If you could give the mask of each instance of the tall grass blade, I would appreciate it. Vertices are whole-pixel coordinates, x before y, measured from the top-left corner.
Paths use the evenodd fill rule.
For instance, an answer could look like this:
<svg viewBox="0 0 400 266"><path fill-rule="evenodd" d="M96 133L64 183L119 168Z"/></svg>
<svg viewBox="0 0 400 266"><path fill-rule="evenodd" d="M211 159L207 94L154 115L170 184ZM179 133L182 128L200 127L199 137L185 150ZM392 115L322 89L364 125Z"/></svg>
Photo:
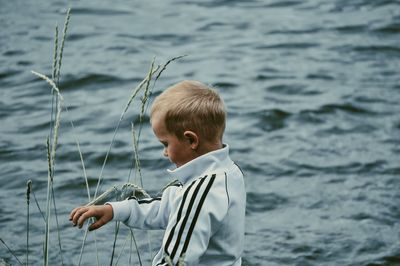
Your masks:
<svg viewBox="0 0 400 266"><path fill-rule="evenodd" d="M61 265L64 265L63 254L62 246L61 241L60 229L59 225L57 209L56 204L54 193L54 189L53 184L52 182L52 188L51 186L52 192L53 205L55 214L57 230L57 234L59 247L61 261Z"/></svg>
<svg viewBox="0 0 400 266"><path fill-rule="evenodd" d="M114 257L116 244L118 236L120 224L120 222L116 222L115 225L115 230L114 239L112 251L111 257L110 266L112 266Z"/></svg>
<svg viewBox="0 0 400 266"><path fill-rule="evenodd" d="M90 224L88 223L86 227L84 237L83 239L81 248L78 262L78 266L82 265L81 264L83 254L85 245L85 241L86 241L89 229Z"/></svg>
<svg viewBox="0 0 400 266"><path fill-rule="evenodd" d="M44 222L46 221L43 211L41 209L35 194L33 189L32 188L31 192L33 196L37 207L42 217Z"/></svg>
<svg viewBox="0 0 400 266"><path fill-rule="evenodd" d="M57 24L55 30L54 47L53 58L52 75L52 80L55 81L56 79L57 71L58 53L58 26Z"/></svg>
<svg viewBox="0 0 400 266"><path fill-rule="evenodd" d="M141 172L141 168L140 161L138 153L138 141L136 138L136 133L135 128L133 123L131 124L132 128L132 137L134 156L135 164L135 168L139 175L140 185L142 188L143 186L143 180Z"/></svg>
<svg viewBox="0 0 400 266"><path fill-rule="evenodd" d="M48 176L47 196L46 205L46 210L45 231L45 238L43 254L44 261L43 265L48 266L49 245L50 221L50 206L51 198L50 200L51 195L50 190L51 192L52 174L52 167L50 147L50 141L48 136L46 143L47 152L48 168L49 169Z"/></svg>
<svg viewBox="0 0 400 266"><path fill-rule="evenodd" d="M88 202L92 201L91 200L90 191L88 180L88 178L84 161L82 152L81 150L79 141L77 136L75 127L73 121L69 119L70 124L72 129L73 136L78 150L79 155L82 168L85 181L86 188L88 196ZM68 116L69 114L69 110L67 106L64 107L64 108L67 114Z"/></svg>
<svg viewBox="0 0 400 266"><path fill-rule="evenodd" d="M166 68L170 63L174 61L182 58L188 56L186 55L179 55L181 56L177 56L170 59L163 65L160 71L156 77L155 81L157 81L161 75L166 69Z"/></svg>
<svg viewBox="0 0 400 266"><path fill-rule="evenodd" d="M53 59L52 74L52 78L53 82L55 82L57 70L58 50L58 26L57 24L55 29L54 46ZM54 118L54 100L55 96L53 88L52 90L52 97L51 106L50 123L50 127L49 132L50 130L50 136L52 135L52 131Z"/></svg>
<svg viewBox="0 0 400 266"><path fill-rule="evenodd" d="M42 74L32 70L31 73L32 73L40 78L44 80L48 83L49 83L52 88L53 89L57 92L58 96L63 100L63 97L61 95L59 90L57 86L51 79L46 76Z"/></svg>
<svg viewBox="0 0 400 266"><path fill-rule="evenodd" d="M0 236L0 242L4 243L3 244L7 249L14 257L20 265L24 265L23 264L18 258L16 255L9 247Z"/></svg>
<svg viewBox="0 0 400 266"><path fill-rule="evenodd" d="M62 40L60 50L58 62L57 72L56 73L57 85L59 85L60 73L62 62L63 53L65 41L67 34L68 24L69 26L71 8L69 8L67 12L67 13L64 25L63 32Z"/></svg>
<svg viewBox="0 0 400 266"><path fill-rule="evenodd" d="M26 198L27 202L27 226L26 245L26 265L29 265L29 241L30 223L30 197L32 185L32 181L28 179L27 184Z"/></svg>
<svg viewBox="0 0 400 266"><path fill-rule="evenodd" d="M120 252L117 258L115 266L116 265L118 265L120 259L125 249L128 239L131 239L131 251L132 249L132 243L133 241L136 248L138 258L139 262L139 265L143 266L142 265L142 263L140 254L138 250L138 248L135 237L134 236L133 230L130 227L130 234L126 236L124 243ZM131 257L130 255L129 264L130 266L131 264Z"/></svg>
<svg viewBox="0 0 400 266"><path fill-rule="evenodd" d="M134 244L137 254L139 261L140 266L142 266L142 262L141 257L139 251L138 245L137 244L136 239L134 235L133 229L131 228L130 227L131 237L132 241L133 239Z"/></svg>
<svg viewBox="0 0 400 266"><path fill-rule="evenodd" d="M95 230L94 235L95 244L96 256L96 260L97 266L98 266L100 265L99 258L97 243L97 235Z"/></svg>

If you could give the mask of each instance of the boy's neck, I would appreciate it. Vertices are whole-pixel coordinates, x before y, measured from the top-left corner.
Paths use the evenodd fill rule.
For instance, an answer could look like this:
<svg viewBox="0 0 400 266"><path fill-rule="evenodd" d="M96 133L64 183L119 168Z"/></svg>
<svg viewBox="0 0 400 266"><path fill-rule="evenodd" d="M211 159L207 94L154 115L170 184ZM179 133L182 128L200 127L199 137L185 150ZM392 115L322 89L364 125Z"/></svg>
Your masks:
<svg viewBox="0 0 400 266"><path fill-rule="evenodd" d="M197 157L198 157L210 152L223 148L223 145L221 141L216 141L218 142L205 142L197 148L195 152L196 152Z"/></svg>

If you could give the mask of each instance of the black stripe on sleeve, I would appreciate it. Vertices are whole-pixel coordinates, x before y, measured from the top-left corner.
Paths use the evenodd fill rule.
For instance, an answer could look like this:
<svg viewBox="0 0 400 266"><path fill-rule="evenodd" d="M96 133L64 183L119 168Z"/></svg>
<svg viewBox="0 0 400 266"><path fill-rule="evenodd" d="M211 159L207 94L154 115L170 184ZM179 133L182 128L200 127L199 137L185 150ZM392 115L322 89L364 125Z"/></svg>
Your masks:
<svg viewBox="0 0 400 266"><path fill-rule="evenodd" d="M177 251L184 230L188 219L189 219L190 214L196 198L199 191L207 176L204 176L197 185L192 195L191 199L187 208L185 216L183 220L177 236L177 238L172 252L170 256L171 260L173 260Z"/></svg>
<svg viewBox="0 0 400 266"><path fill-rule="evenodd" d="M137 200L139 204L148 204L154 201L160 201L161 199L161 197L155 197L157 198L145 199L141 200Z"/></svg>
<svg viewBox="0 0 400 266"><path fill-rule="evenodd" d="M198 205L194 216L184 243L184 245L180 256L181 256L186 253L191 237L200 212L208 193L217 175L213 174L202 196Z"/></svg>
<svg viewBox="0 0 400 266"><path fill-rule="evenodd" d="M168 249L171 242L176 228L178 223L181 218L184 205L188 194L191 189L197 180L194 180L189 186L184 193L182 200L177 216L175 225L174 225L169 234L168 238L164 247L164 251L168 256L169 254ZM204 178L207 176L203 177Z"/></svg>

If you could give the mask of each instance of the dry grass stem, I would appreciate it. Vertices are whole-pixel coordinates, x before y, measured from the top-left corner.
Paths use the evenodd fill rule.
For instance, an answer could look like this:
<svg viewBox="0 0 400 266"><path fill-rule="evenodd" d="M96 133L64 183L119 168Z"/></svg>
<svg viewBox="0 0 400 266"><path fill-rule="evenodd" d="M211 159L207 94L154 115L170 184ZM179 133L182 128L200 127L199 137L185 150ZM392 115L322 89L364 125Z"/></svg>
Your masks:
<svg viewBox="0 0 400 266"><path fill-rule="evenodd" d="M56 80L57 70L58 51L58 25L56 25L55 32L54 50L53 57L53 63L52 80L54 81Z"/></svg>
<svg viewBox="0 0 400 266"><path fill-rule="evenodd" d="M24 265L23 264L16 255L15 252L13 252L10 248L4 241L1 237L0 240L0 242L4 243L3 244L9 252L10 252L20 265Z"/></svg>
<svg viewBox="0 0 400 266"><path fill-rule="evenodd" d="M52 89L54 89L63 101L63 97L62 97L58 88L55 83L51 79L44 75L39 73L32 70L31 73L32 73L40 78L44 80L51 85Z"/></svg>
<svg viewBox="0 0 400 266"><path fill-rule="evenodd" d="M68 24L69 26L71 8L69 8L67 12L63 30L63 35L60 50L58 62L57 72L56 76L57 80L57 84L59 84L60 74L61 67L62 63L62 59L64 47L65 41L67 34Z"/></svg>

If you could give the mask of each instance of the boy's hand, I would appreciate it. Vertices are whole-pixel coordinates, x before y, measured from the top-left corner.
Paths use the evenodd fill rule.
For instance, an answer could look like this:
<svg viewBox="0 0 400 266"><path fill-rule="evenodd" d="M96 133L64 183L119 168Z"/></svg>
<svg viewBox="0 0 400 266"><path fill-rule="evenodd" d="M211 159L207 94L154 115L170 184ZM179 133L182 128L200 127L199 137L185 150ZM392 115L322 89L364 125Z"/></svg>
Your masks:
<svg viewBox="0 0 400 266"><path fill-rule="evenodd" d="M99 228L110 221L113 217L113 211L112 206L107 204L108 205L94 206L84 206L75 208L70 214L69 220L73 223L74 226L78 225L79 228L82 228L83 223L88 219L92 217L96 218L95 222L89 226L89 231L95 230Z"/></svg>

